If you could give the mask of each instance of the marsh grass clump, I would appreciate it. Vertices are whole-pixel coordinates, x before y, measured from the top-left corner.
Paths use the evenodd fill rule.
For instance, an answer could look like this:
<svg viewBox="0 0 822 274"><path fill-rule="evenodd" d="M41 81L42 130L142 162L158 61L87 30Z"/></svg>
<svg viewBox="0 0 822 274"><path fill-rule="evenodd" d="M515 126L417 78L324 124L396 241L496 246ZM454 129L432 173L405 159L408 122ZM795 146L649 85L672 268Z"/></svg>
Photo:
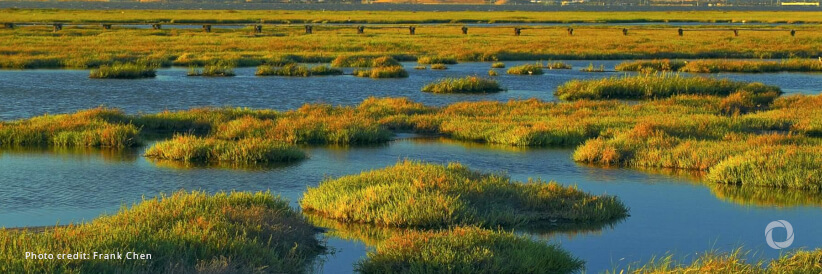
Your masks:
<svg viewBox="0 0 822 274"><path fill-rule="evenodd" d="M306 158L306 154L297 147L281 142L256 138L245 138L237 140L226 140L211 138L205 138L187 135L179 135L169 140L160 142L152 146L145 152L145 156L151 158L201 163L216 162L259 163L273 163L297 161Z"/></svg>
<svg viewBox="0 0 822 274"><path fill-rule="evenodd" d="M274 66L266 65L259 66L255 74L258 76L282 76L301 77L316 76L339 75L343 74L342 70L323 65L310 68L304 65L292 64L287 64L279 68Z"/></svg>
<svg viewBox="0 0 822 274"><path fill-rule="evenodd" d="M433 64L429 67L433 70L443 70L447 69L447 66L445 64L437 63L435 64Z"/></svg>
<svg viewBox="0 0 822 274"><path fill-rule="evenodd" d="M544 68L551 69L571 69L572 67L571 65L560 61L555 61L553 62L547 62L544 66Z"/></svg>
<svg viewBox="0 0 822 274"><path fill-rule="evenodd" d="M495 80L483 78L476 76L469 76L461 78L446 78L434 83L428 84L422 88L422 92L441 93L494 93L504 91Z"/></svg>
<svg viewBox="0 0 822 274"><path fill-rule="evenodd" d="M822 151L822 146L782 146L776 147L757 148L723 160L711 168L707 176L708 181L716 183L752 186L764 186L768 187L800 189L818 192L822 190L822 155L818 152Z"/></svg>
<svg viewBox="0 0 822 274"><path fill-rule="evenodd" d="M101 65L99 68L91 70L89 78L102 79L128 79L151 78L156 76L156 72L155 67L146 64L138 63L116 63L111 65Z"/></svg>
<svg viewBox="0 0 822 274"><path fill-rule="evenodd" d="M123 208L114 215L100 217L88 223L49 227L40 232L21 230L0 229L0 257L4 271L11 273L67 273L84 272L107 273L127 272L133 273L176 272L182 273L199 272L223 272L227 271L254 272L264 269L268 271L282 273L299 273L308 271L317 256L325 252L321 242L316 239L318 230L291 208L286 200L266 192L240 192L208 194L201 192L190 192L179 191L172 194L144 200L130 208ZM89 253L93 252L108 254L121 252L123 260L81 260L34 260L25 258L25 252L58 254ZM126 260L124 246L130 252L152 255L150 260Z"/></svg>
<svg viewBox="0 0 822 274"><path fill-rule="evenodd" d="M368 253L367 258L356 264L356 270L362 273L527 273L536 271L547 273L572 273L580 271L584 265L583 261L579 260L557 246L534 241L526 237L503 231L494 231L473 227L457 227L449 230L433 231L410 231L394 236L377 246L376 250Z"/></svg>
<svg viewBox="0 0 822 274"><path fill-rule="evenodd" d="M255 75L260 76L283 76L302 77L306 77L311 76L311 72L307 66L294 64L288 64L278 68L273 66L265 65L259 66L255 74Z"/></svg>
<svg viewBox="0 0 822 274"><path fill-rule="evenodd" d="M626 269L607 273L611 274L622 273L702 273L706 272L715 273L734 273L755 274L778 273L819 273L822 269L818 262L822 259L822 249L808 250L801 250L784 253L775 259L767 261L762 259L750 258L750 251L741 248L737 248L729 252L722 252L714 250L699 254L691 260L683 258L682 260L675 258L673 254L658 258L654 258L643 264L632 264Z"/></svg>
<svg viewBox="0 0 822 274"><path fill-rule="evenodd" d="M614 68L618 71L628 71L651 72L663 72L678 71L686 65L686 61L680 60L657 59L655 60L645 60L627 61L619 64Z"/></svg>
<svg viewBox="0 0 822 274"><path fill-rule="evenodd" d="M538 64L526 64L509 68L507 71L508 74L521 75L540 75L544 73L542 68L542 64L536 63Z"/></svg>
<svg viewBox="0 0 822 274"><path fill-rule="evenodd" d="M759 83L751 83L721 79L683 76L679 74L665 73L655 73L631 76L627 75L601 79L581 80L573 80L565 83L557 88L554 94L563 100L596 99L631 99L635 100L644 99L666 98L671 96L691 94L698 95L727 96L738 91L744 91L754 95L770 93L779 96L782 92L780 88Z"/></svg>
<svg viewBox="0 0 822 274"><path fill-rule="evenodd" d="M526 183L514 182L502 175L473 171L458 163L451 163L447 166L409 161L403 161L392 167L324 181L316 188L309 187L300 203L304 211L343 221L402 227L445 227L450 225L515 226L535 225L542 222L579 223L605 223L615 221L627 216L627 209L616 197L591 195L571 187L565 187L553 182L548 183L540 180L531 180Z"/></svg>
<svg viewBox="0 0 822 274"><path fill-rule="evenodd" d="M310 72L312 76L325 76L338 75L342 75L343 71L339 69L328 67L330 66L323 65L319 65L321 66L315 66L310 69Z"/></svg>
<svg viewBox="0 0 822 274"><path fill-rule="evenodd" d="M458 63L456 58L451 57L433 56L425 56L417 58L417 63L423 65L429 65L440 64L444 65L448 64L452 65Z"/></svg>
<svg viewBox="0 0 822 274"><path fill-rule="evenodd" d="M364 70L355 70L352 75L359 77L382 78L404 78L408 77L408 72L401 66L391 66L387 67L375 67L370 69Z"/></svg>
<svg viewBox="0 0 822 274"><path fill-rule="evenodd" d="M747 73L788 72L817 72L822 71L822 62L812 59L798 59L795 58L778 61L750 60L718 59L704 59L687 61L681 60L670 60L666 59L658 60L649 60L629 61L621 63L615 68L620 71L639 71L644 72L667 71L674 71L696 73L713 73L724 72Z"/></svg>
<svg viewBox="0 0 822 274"><path fill-rule="evenodd" d="M127 116L120 110L105 108L96 108L71 114L45 115L23 120L4 122L0 122L0 146L4 147L21 146L38 146L81 147L106 147L121 148L133 146L140 143L138 135L140 131L135 125L127 123Z"/></svg>
<svg viewBox="0 0 822 274"><path fill-rule="evenodd" d="M413 68L416 70L425 70L428 68L424 65L418 65Z"/></svg>
<svg viewBox="0 0 822 274"><path fill-rule="evenodd" d="M401 66L401 64L395 59L389 56L373 57L358 57L346 56L342 55L334 59L331 63L331 67L359 67L364 68L368 67L372 68L383 67L390 67Z"/></svg>
<svg viewBox="0 0 822 274"><path fill-rule="evenodd" d="M201 70L195 67L190 68L187 74L189 76L194 76L217 77L230 77L235 75L233 68L234 66L229 64L223 63L217 63L204 66Z"/></svg>
<svg viewBox="0 0 822 274"><path fill-rule="evenodd" d="M491 76L498 76L498 72L496 70L492 69L488 71L488 75Z"/></svg>
<svg viewBox="0 0 822 274"><path fill-rule="evenodd" d="M589 66L581 69L582 72L605 72L605 68L604 65L601 65L597 67L594 66L593 63L589 63Z"/></svg>
<svg viewBox="0 0 822 274"><path fill-rule="evenodd" d="M679 70L683 72L702 73L732 72L743 73L789 72L818 72L822 71L822 61L811 59L787 59L789 60L775 61L736 60L700 60L690 61Z"/></svg>
<svg viewBox="0 0 822 274"><path fill-rule="evenodd" d="M494 62L493 64L492 62L491 68L505 68L505 63L501 62Z"/></svg>

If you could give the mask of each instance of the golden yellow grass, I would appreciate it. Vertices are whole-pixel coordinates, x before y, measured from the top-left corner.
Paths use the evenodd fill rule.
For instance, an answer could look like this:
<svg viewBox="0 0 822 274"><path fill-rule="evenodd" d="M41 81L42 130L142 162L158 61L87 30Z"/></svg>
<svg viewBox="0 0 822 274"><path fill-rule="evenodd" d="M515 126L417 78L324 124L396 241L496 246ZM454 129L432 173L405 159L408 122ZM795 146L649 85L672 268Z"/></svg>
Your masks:
<svg viewBox="0 0 822 274"><path fill-rule="evenodd" d="M393 56L401 60L413 60L426 56L443 56L464 61L591 59L713 58L761 58L816 57L822 53L818 46L822 33L814 31L799 31L795 38L784 32L751 31L736 37L726 31L689 32L683 37L677 36L675 28L651 29L633 29L630 36L621 36L621 27L577 27L574 36L568 36L563 26L523 30L522 36L514 36L509 27L472 28L469 35L462 35L458 26L419 26L416 35L409 35L397 28L366 28L365 34L358 35L353 27L316 26L312 35L305 35L301 26L287 27L265 27L262 35L255 35L250 27L239 29L216 29L209 34L199 30L173 29L154 30L138 29L115 29L107 31L96 27L83 28L67 27L55 33L48 27L29 27L10 30L0 28L0 68L31 68L54 67L83 68L118 62L144 61L164 65L191 66L223 61L242 66L256 66L267 63L279 63L285 57L304 62L328 62L341 55Z"/></svg>

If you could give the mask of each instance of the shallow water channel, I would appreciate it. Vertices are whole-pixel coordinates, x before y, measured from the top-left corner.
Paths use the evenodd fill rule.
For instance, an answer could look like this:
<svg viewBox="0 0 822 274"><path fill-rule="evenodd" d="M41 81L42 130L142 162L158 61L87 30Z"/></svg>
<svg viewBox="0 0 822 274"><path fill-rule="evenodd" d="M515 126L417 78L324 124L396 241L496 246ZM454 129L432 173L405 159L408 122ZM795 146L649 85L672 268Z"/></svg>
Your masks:
<svg viewBox="0 0 822 274"><path fill-rule="evenodd" d="M591 193L617 195L630 209L630 217L610 226L576 231L547 231L531 234L537 239L555 243L586 261L587 271L595 273L672 252L679 258L712 249L727 251L742 246L755 252L752 256L771 258L781 254L765 244L764 227L773 220L786 220L792 223L796 239L790 249L822 247L822 235L817 231L822 225L822 198L816 195L770 189L723 187L703 183L694 174L677 174L656 170L608 169L577 164L571 160L572 148L542 149L484 145L431 137L402 134L386 145L362 147L307 147L310 159L290 165L239 169L220 167L185 167L166 162L154 162L141 156L146 147L119 151L92 149L0 149L0 226L8 227L53 225L92 219L162 192L167 193L180 189L213 191L226 190L270 190L291 200L294 207L307 186L316 186L325 178L359 173L364 170L383 168L404 159L422 160L440 163L458 161L474 169L506 173L516 180L526 180L531 177L571 184ZM312 102L350 105L370 96L405 96L428 105L442 105L463 100L503 100L534 97L554 101L552 93L556 86L570 79L610 76L618 73L582 73L577 70L591 61L577 61L573 70L549 70L542 76L500 76L498 81L510 91L492 95L435 95L418 92L423 84L444 76L486 75L490 63L469 63L450 66L446 71L412 70L414 64L405 64L412 77L396 80L372 80L348 76L303 78L253 77L253 68L237 69L235 78L186 78L184 69L162 69L155 80L87 80L88 71L48 70L18 71L0 71L0 120L24 118L45 113L62 113L103 105L121 108L130 113L180 109L206 105L288 109ZM719 77L763 82L780 86L788 93L817 94L822 83L822 74L723 74ZM330 273L350 272L355 262L363 257L368 247L361 241L337 238L329 233L328 244L337 252L326 257L317 270ZM619 61L593 61L611 68ZM511 66L521 62L505 62Z"/></svg>

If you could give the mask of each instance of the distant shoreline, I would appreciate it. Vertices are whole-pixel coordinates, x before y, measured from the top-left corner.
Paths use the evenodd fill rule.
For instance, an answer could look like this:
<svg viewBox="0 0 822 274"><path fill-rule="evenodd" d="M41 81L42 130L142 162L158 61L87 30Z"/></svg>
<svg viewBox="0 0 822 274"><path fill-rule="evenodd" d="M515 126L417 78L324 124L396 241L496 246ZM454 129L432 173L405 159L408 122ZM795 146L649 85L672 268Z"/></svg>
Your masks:
<svg viewBox="0 0 822 274"><path fill-rule="evenodd" d="M472 5L450 4L350 4L332 3L313 3L309 4L297 3L149 3L127 2L59 2L13 1L0 1L0 9L16 8L25 9L65 9L88 10L106 10L110 9L121 10L237 10L295 10L364 11L599 11L603 12L616 11L822 11L822 7L792 6L736 6L714 7L700 6L696 7L688 6L557 6L537 4L513 5Z"/></svg>

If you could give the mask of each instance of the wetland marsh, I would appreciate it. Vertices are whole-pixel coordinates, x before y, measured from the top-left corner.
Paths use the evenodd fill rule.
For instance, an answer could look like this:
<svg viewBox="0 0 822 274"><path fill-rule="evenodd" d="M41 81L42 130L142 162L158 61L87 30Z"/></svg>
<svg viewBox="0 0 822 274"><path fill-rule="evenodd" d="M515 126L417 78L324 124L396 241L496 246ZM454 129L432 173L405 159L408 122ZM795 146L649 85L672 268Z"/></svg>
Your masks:
<svg viewBox="0 0 822 274"><path fill-rule="evenodd" d="M263 18L317 24L310 35L291 25L273 26L261 35L249 35L250 29L168 30L67 28L54 33L37 26L0 30L1 67L0 80L0 228L0 249L6 257L0 271L213 271L410 273L451 271L590 272L742 271L747 273L819 270L822 180L822 105L819 38L812 13L790 13L790 20L759 12L693 13L562 13L565 21L555 23L554 14L525 12L518 18L492 12L373 12L353 23L426 23L413 35L393 24L358 34L340 24L355 11L332 15L301 10L283 13L260 11L194 13L182 10L176 22L254 23ZM27 248L41 253L94 249L114 253L119 246L176 257L140 262L75 261L40 264L14 256ZM620 34L623 25L602 22L662 22L662 18L698 23L747 21L765 23L734 37L700 24L679 37L671 26L642 27ZM767 247L761 229L772 220L790 220L798 234L791 248L780 251ZM134 12L126 17L101 11L77 11L67 22L158 20L169 13ZM9 10L15 22L55 20L59 12ZM457 27L475 20L495 23L534 24L515 37L510 26L472 26L467 37ZM784 33L785 21L802 21L796 37ZM593 24L566 31L564 26L540 24L573 22Z"/></svg>

